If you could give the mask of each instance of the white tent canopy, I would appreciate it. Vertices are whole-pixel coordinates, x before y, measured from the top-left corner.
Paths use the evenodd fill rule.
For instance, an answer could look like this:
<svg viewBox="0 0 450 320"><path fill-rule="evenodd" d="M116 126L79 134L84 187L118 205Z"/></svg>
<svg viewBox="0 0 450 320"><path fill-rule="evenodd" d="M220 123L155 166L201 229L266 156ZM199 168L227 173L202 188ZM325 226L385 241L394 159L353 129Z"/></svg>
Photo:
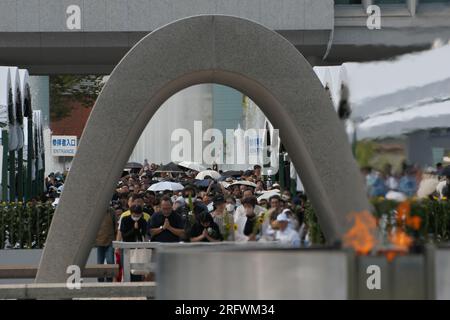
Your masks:
<svg viewBox="0 0 450 320"><path fill-rule="evenodd" d="M22 103L20 87L20 82L19 69L16 67L9 67L11 79L11 85L13 96L14 106L12 115L9 119L13 120L9 122L9 150L11 151L19 149L23 146L23 130L22 132L18 123L18 108L21 108Z"/></svg>
<svg viewBox="0 0 450 320"><path fill-rule="evenodd" d="M36 146L35 151L33 154L33 160L37 160L37 167L34 165L35 161L33 161L33 169L32 179L35 180L37 171L42 170L43 168L44 144L43 137L42 114L40 110L34 110L33 113L33 140Z"/></svg>
<svg viewBox="0 0 450 320"><path fill-rule="evenodd" d="M9 93L11 89L11 84L9 68L7 67L0 67L0 125L1 127L5 127L8 123L8 106L11 102L9 101L10 97Z"/></svg>
<svg viewBox="0 0 450 320"><path fill-rule="evenodd" d="M359 139L373 138L374 137L381 138L400 135L417 130L419 128L423 130L442 127L446 127L450 126L450 100L432 104L428 104L405 110L401 110L391 113L373 117L371 117L359 124L357 128L357 135Z"/></svg>
<svg viewBox="0 0 450 320"><path fill-rule="evenodd" d="M346 63L337 67L318 67L314 69L324 85L328 86L335 108L339 103L342 83L348 88L351 111L351 120L356 123L358 139L396 136L414 131L449 126L450 108L448 101L450 97L450 44L439 48L401 56L394 60L365 63Z"/></svg>
<svg viewBox="0 0 450 320"><path fill-rule="evenodd" d="M340 78L341 66L328 66L326 67L314 67L313 69L324 87L329 89L328 90L334 106L337 111L339 103L340 97Z"/></svg>
<svg viewBox="0 0 450 320"><path fill-rule="evenodd" d="M429 100L447 98L450 94L450 44L439 48L401 56L394 60L366 63L343 63L341 71L340 81L346 84L350 91L350 102L352 110L352 119L364 119L375 113L391 112L399 108L413 107L419 101L425 102Z"/></svg>
<svg viewBox="0 0 450 320"><path fill-rule="evenodd" d="M31 99L31 95L29 81L29 75L28 70L24 69L19 69L20 83L22 103L23 126L22 131L23 129L24 144L25 149L28 144L28 117L32 115Z"/></svg>
<svg viewBox="0 0 450 320"><path fill-rule="evenodd" d="M26 101L27 99L31 101L31 95L29 81L29 75L28 70L24 69L19 69L20 85L22 104L22 114L24 117L28 116L27 114L26 105Z"/></svg>

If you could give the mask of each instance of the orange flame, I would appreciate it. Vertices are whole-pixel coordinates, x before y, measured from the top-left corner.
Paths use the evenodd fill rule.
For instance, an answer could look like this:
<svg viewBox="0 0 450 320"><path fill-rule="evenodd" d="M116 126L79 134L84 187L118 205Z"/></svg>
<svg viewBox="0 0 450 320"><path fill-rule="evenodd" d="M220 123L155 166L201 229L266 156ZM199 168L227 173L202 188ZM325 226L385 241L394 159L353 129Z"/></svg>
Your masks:
<svg viewBox="0 0 450 320"><path fill-rule="evenodd" d="M415 230L419 230L422 222L420 217L418 216L412 216L410 215L411 209L410 203L409 201L405 201L401 203L400 203L397 208L397 223L400 227L401 225L404 220L405 224Z"/></svg>
<svg viewBox="0 0 450 320"><path fill-rule="evenodd" d="M397 221L399 225L402 221L403 221L408 217L410 216L410 211L411 209L409 201L404 201L399 204L397 208Z"/></svg>
<svg viewBox="0 0 450 320"><path fill-rule="evenodd" d="M377 240L375 236L376 226L376 220L370 212L366 211L351 213L348 218L350 219L354 219L354 224L352 228L344 235L343 239L343 243L345 247L350 247L354 249L357 254L365 255L369 253L377 243Z"/></svg>
<svg viewBox="0 0 450 320"><path fill-rule="evenodd" d="M421 217L417 216L413 216L411 217L407 217L406 222L406 224L410 227L415 230L419 230L421 225L422 220Z"/></svg>
<svg viewBox="0 0 450 320"><path fill-rule="evenodd" d="M412 245L413 241L412 237L411 237L401 230L398 230L394 232L389 236L389 241L396 247L394 248L386 251L385 254L388 261L391 262L397 255L406 253L409 251L409 247Z"/></svg>
<svg viewBox="0 0 450 320"><path fill-rule="evenodd" d="M397 225L388 236L388 240L392 246L381 248L376 252L384 254L390 263L398 255L406 254L413 243L413 239L405 231L405 225L415 230L419 230L421 226L422 220L419 216L410 216L411 206L407 200L398 205L397 210ZM354 249L357 254L366 255L373 250L378 243L376 236L377 224L376 218L368 211L352 213L347 217L354 220L354 224L343 237L343 245Z"/></svg>
<svg viewBox="0 0 450 320"><path fill-rule="evenodd" d="M407 253L410 247L413 243L413 239L403 230L406 225L415 230L419 230L421 225L422 219L418 216L411 216L411 206L409 201L404 201L399 204L397 208L397 228L392 231L388 238L393 247L388 249L383 252L390 263L397 255L401 255Z"/></svg>
<svg viewBox="0 0 450 320"><path fill-rule="evenodd" d="M394 250L389 250L385 252L386 260L387 258L388 262L392 262L397 255L398 253Z"/></svg>
<svg viewBox="0 0 450 320"><path fill-rule="evenodd" d="M413 241L413 239L403 231L401 230L397 230L397 231L390 235L389 238L390 242L400 250L408 251L408 250L411 245Z"/></svg>

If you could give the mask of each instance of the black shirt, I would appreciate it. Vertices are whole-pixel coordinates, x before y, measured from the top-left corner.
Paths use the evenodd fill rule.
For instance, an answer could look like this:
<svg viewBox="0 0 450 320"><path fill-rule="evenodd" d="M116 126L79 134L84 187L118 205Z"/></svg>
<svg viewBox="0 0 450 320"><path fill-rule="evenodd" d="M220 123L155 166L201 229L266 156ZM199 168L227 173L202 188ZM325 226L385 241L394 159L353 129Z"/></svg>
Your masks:
<svg viewBox="0 0 450 320"><path fill-rule="evenodd" d="M192 227L190 234L190 238L192 238L200 236L203 232L205 228L201 224L197 222ZM220 230L217 224L212 222L208 228L212 228L213 232L210 235L213 239L221 241L223 240L223 236L221 235ZM209 241L206 237L201 241L204 242L209 242Z"/></svg>
<svg viewBox="0 0 450 320"><path fill-rule="evenodd" d="M144 241L146 233L147 227L147 223L143 217L142 217L137 221L139 228L137 229L134 228L135 221L133 220L131 215L123 217L120 224L120 229L122 236L123 242L139 242Z"/></svg>
<svg viewBox="0 0 450 320"><path fill-rule="evenodd" d="M253 234L256 222L257 217L256 215L252 217L248 217L248 215L246 221L244 228L244 232L243 230L244 235L249 236L252 234ZM257 230L257 234L259 231L260 230Z"/></svg>
<svg viewBox="0 0 450 320"><path fill-rule="evenodd" d="M151 241L156 242L179 242L181 239L170 231L166 229L157 235L151 237ZM184 222L181 216L175 212L173 210L168 217L170 225L174 228L179 229L184 229ZM150 226L150 229L158 228L164 224L166 218L161 212L157 212L152 215Z"/></svg>

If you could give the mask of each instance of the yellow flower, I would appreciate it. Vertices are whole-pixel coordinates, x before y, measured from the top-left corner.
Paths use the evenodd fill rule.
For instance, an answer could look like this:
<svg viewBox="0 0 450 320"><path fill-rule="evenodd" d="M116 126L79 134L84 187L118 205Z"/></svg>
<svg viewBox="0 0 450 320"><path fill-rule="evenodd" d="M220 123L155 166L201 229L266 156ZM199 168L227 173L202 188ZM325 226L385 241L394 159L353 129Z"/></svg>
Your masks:
<svg viewBox="0 0 450 320"><path fill-rule="evenodd" d="M3 200L2 205L4 205L5 207L6 203L5 200L4 202Z"/></svg>
<svg viewBox="0 0 450 320"><path fill-rule="evenodd" d="M238 228L237 224L234 224L234 230L236 231Z"/></svg>
<svg viewBox="0 0 450 320"><path fill-rule="evenodd" d="M439 199L437 196L433 196L434 201L435 200L439 200Z"/></svg>
<svg viewBox="0 0 450 320"><path fill-rule="evenodd" d="M264 220L263 217L260 217L258 221L261 225L262 224Z"/></svg>
<svg viewBox="0 0 450 320"><path fill-rule="evenodd" d="M447 197L442 197L442 200L447 200Z"/></svg>
<svg viewBox="0 0 450 320"><path fill-rule="evenodd" d="M226 224L225 227L225 228L227 231L230 230L230 226L231 228L230 224Z"/></svg>

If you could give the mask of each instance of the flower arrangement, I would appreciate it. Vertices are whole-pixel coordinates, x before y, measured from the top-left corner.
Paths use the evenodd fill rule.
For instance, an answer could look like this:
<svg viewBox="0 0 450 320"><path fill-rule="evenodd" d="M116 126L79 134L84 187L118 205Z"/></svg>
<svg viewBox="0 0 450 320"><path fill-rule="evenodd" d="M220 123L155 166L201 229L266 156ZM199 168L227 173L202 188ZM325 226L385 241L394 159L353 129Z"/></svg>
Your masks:
<svg viewBox="0 0 450 320"><path fill-rule="evenodd" d="M230 219L230 213L227 211L226 210L224 217L224 232L223 236L224 240L227 240L229 237L231 233L232 224L234 224L234 221L231 221L234 219Z"/></svg>
<svg viewBox="0 0 450 320"><path fill-rule="evenodd" d="M314 210L310 202L308 200L305 204L305 224L306 224L309 235L309 241L313 244L324 244L325 242L325 236L324 236Z"/></svg>
<svg viewBox="0 0 450 320"><path fill-rule="evenodd" d="M194 207L192 197L189 193L188 202L189 211L188 214L188 219L187 219L189 222L191 227L195 223Z"/></svg>
<svg viewBox="0 0 450 320"><path fill-rule="evenodd" d="M262 226L265 220L265 217L268 215L267 210L266 211L262 213L258 216L257 215L253 228L253 232L251 232L255 235L259 234L262 230Z"/></svg>
<svg viewBox="0 0 450 320"><path fill-rule="evenodd" d="M378 226L388 233L400 225L406 234L412 237L416 242L421 243L433 242L438 243L450 241L450 202L446 199L421 199L411 198L407 204L381 198L370 199L373 207L372 213L378 222ZM0 249L7 248L43 248L54 212L54 208L50 203L34 202L25 203L19 202L0 202ZM314 244L325 244L325 239L313 207L309 201L305 204L305 223L308 229L310 242ZM258 234L268 214L267 211L256 217L254 227L254 235ZM232 229L236 231L238 226L229 218L225 223L225 231L224 237L226 240ZM188 221L193 224L196 220L193 211L193 203L190 196L188 202L190 211Z"/></svg>
<svg viewBox="0 0 450 320"><path fill-rule="evenodd" d="M444 198L423 199L411 198L406 201L401 203L380 197L370 199L373 208L371 212L377 220L378 226L381 232L387 235L393 236L391 231L399 228L414 239L416 243L423 243L433 242L437 243L450 241L450 201ZM305 222L308 229L310 241L314 244L325 244L325 238L322 232L315 212L309 200L305 206Z"/></svg>

